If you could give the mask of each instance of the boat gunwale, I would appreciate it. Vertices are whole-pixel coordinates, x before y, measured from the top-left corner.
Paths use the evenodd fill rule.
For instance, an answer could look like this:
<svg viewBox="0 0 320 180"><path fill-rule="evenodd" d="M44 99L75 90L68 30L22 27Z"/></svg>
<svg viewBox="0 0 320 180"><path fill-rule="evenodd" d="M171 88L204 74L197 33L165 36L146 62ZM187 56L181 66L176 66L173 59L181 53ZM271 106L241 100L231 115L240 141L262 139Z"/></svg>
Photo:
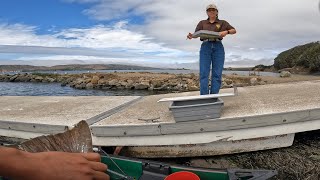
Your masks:
<svg viewBox="0 0 320 180"><path fill-rule="evenodd" d="M147 136L169 135L176 134L182 134L197 133L210 132L232 130L254 128L259 127L280 125L300 122L313 121L319 120L320 116L320 108L315 108L311 109L276 113L238 117L228 118L222 118L206 120L194 121L190 122L168 123L137 124L133 124L129 125L126 124L122 125L91 125L90 127L92 132L94 136L101 137L110 137Z"/></svg>

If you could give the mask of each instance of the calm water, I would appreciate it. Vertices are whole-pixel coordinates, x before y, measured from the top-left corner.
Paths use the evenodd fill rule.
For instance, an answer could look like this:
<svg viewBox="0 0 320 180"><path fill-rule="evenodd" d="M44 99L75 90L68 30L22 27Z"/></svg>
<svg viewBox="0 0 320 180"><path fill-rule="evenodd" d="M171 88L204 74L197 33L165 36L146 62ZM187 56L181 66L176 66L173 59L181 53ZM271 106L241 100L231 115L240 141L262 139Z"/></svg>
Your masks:
<svg viewBox="0 0 320 180"><path fill-rule="evenodd" d="M0 96L135 96L133 95L142 96L164 93L166 92L160 91L161 92L137 90L136 91L130 90L81 90L72 88L67 86L63 87L58 83L22 83L0 82ZM134 70L118 70L117 72L154 72L161 73L161 72L178 74L199 73L199 71L195 70ZM45 73L70 74L88 73L88 71L60 71L50 72L46 71ZM249 75L249 71L224 71L223 74L229 74L236 73L239 75ZM279 73L264 72L260 72L260 76L279 76ZM103 70L99 71L90 71L90 73L101 72L107 72L105 73L115 72L114 70Z"/></svg>
<svg viewBox="0 0 320 180"><path fill-rule="evenodd" d="M157 94L157 92L148 91L118 90L81 90L72 88L67 86L63 87L58 83L23 83L19 82L15 83L9 82L0 82L0 96L136 96L134 95L140 96L144 96L148 95Z"/></svg>

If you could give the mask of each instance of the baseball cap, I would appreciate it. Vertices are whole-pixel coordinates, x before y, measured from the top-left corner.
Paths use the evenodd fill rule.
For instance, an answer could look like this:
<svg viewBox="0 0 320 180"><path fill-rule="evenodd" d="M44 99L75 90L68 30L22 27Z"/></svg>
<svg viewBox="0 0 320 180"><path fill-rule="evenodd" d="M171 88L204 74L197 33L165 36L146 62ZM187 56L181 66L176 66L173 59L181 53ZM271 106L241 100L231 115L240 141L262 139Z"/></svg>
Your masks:
<svg viewBox="0 0 320 180"><path fill-rule="evenodd" d="M217 6L214 4L209 4L206 8L206 10L210 9L214 9L218 10Z"/></svg>

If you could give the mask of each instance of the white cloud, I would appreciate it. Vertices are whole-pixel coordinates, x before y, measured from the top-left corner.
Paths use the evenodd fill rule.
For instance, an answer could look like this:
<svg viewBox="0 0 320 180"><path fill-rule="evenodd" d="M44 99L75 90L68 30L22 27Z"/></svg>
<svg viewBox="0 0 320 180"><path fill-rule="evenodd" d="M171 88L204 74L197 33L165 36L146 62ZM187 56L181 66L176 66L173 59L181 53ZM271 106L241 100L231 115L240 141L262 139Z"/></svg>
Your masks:
<svg viewBox="0 0 320 180"><path fill-rule="evenodd" d="M46 56L30 57L25 57L17 58L17 60L63 60L61 61L66 60L88 60L92 59L99 60L103 60L106 58L91 56L79 56L73 55L75 56L69 55L71 56L63 55L55 55L53 56Z"/></svg>
<svg viewBox="0 0 320 180"><path fill-rule="evenodd" d="M218 5L220 18L229 21L238 31L238 35L226 37L224 41L227 52L238 53L239 55L255 57L256 60L267 57L273 59L276 54L272 52L280 52L284 49L288 49L294 46L315 41L320 40L320 25L319 21L320 17L318 0L270 0L266 1L258 0L242 0L238 1L230 0L217 0L213 1ZM124 0L120 1L102 0L86 11L86 14L98 20L108 20L114 18L126 18L131 15L144 15L146 18L146 25L130 27L136 31L140 31L149 36L154 37L157 42L163 43L168 47L173 47L182 50L196 52L198 51L200 42L195 40L189 41L185 40L186 34L193 31L199 20L206 18L205 7L207 4L212 3L212 0L205 0L201 1L195 0L178 0L174 1L170 0ZM250 47L250 53L256 55L245 55Z"/></svg>
<svg viewBox="0 0 320 180"><path fill-rule="evenodd" d="M0 47L0 52L11 50L16 53L21 46L31 46L28 52L42 53L46 50L59 55L68 55L95 56L101 58L128 58L165 59L174 62L184 62L197 61L200 44L199 40L185 41L186 34L193 31L200 19L206 19L205 6L213 0L175 0L123 0L119 1L109 0L61 0L68 3L89 3L90 7L83 12L91 18L104 22L111 20L118 22L113 25L99 25L89 28L74 28L66 29L51 35L36 35L37 27L18 24L0 24L0 45L9 45L16 46L16 48L5 46ZM319 5L318 0L242 0L238 1L230 0L216 0L219 10L219 17L228 21L238 30L237 35L225 37L224 43L226 50L226 62L255 64L261 62L270 64L275 56L282 51L297 45L320 40ZM141 16L145 18L144 24L132 24L129 19L133 16ZM46 47L51 47L49 51Z"/></svg>
<svg viewBox="0 0 320 180"><path fill-rule="evenodd" d="M13 25L7 24L0 24L0 44L3 45L26 45L24 46L33 45L38 45L43 44L51 46L57 45L58 41L54 38L50 36L47 35L39 36L35 34L36 28L35 26L29 26L21 24L11 24Z"/></svg>
<svg viewBox="0 0 320 180"><path fill-rule="evenodd" d="M125 18L129 17L133 14L135 14L140 13L135 10L138 8L145 5L145 4L149 4L154 2L154 0L123 0L119 1L109 0L100 0L99 3L98 3L94 5L90 8L84 11L85 14L92 17L93 18L99 20L108 20L120 18ZM78 2L83 3L83 0L81 0ZM77 0L72 1L77 3ZM128 12L131 11L130 13Z"/></svg>
<svg viewBox="0 0 320 180"><path fill-rule="evenodd" d="M19 24L0 24L0 52L5 53L18 53L19 51L23 53L41 53L58 54L64 53L69 54L79 53L79 55L87 55L110 56L115 56L127 53L127 56L142 56L146 53L153 53L154 55L167 56L166 54L169 54L174 57L179 57L184 53L179 50L165 47L160 43L153 42L152 38L146 36L140 33L134 32L126 29L127 22L121 21L111 26L99 25L89 28L74 28L66 29L54 34L48 35L36 35L36 27Z"/></svg>

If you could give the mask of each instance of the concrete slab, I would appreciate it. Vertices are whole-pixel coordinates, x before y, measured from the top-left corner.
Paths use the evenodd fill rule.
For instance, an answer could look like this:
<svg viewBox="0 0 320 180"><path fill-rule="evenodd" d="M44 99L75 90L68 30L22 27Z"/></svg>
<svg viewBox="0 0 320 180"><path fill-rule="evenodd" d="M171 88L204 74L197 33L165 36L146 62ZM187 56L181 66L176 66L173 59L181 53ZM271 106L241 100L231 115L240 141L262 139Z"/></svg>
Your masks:
<svg viewBox="0 0 320 180"><path fill-rule="evenodd" d="M177 93L167 94L148 96L143 97L142 99L131 105L125 109L94 124L95 125L121 125L126 124L124 125L141 124L139 125L146 124L150 124L153 120L157 122L167 123L169 122L174 123L173 115L169 111L168 109L170 102L157 103L157 101L163 98L166 98L180 96L190 96L199 92L186 92L184 93Z"/></svg>
<svg viewBox="0 0 320 180"><path fill-rule="evenodd" d="M225 103L223 108L221 117L228 118L246 116L250 116L267 114L297 111L311 109L315 109L320 108L320 81L307 81L303 82L288 83L278 84L272 84L260 86L255 86L238 88L239 96L231 97L222 97Z"/></svg>
<svg viewBox="0 0 320 180"><path fill-rule="evenodd" d="M221 114L221 119L243 117L279 113L290 112L320 108L320 81L307 81L303 82L290 83L276 84L272 84L260 86L242 87L238 88L239 96L229 97L222 97L224 104ZM186 93L178 93L143 97L140 101L117 113L94 124L94 126L105 126L128 125L138 125L164 123L173 123L175 122L171 112L168 110L169 102L164 102L158 103L157 101L163 98L190 96L198 95L200 92L188 92ZM233 89L223 89L220 93L233 93ZM151 122L155 118L156 123Z"/></svg>
<svg viewBox="0 0 320 180"><path fill-rule="evenodd" d="M39 124L56 125L71 126L77 123L82 120L86 120L94 118L94 117L98 118L98 116L114 109L120 106L130 102L139 98L138 96L122 96L96 97L92 96L74 97L60 97L22 96L2 96L0 99L0 121L5 121L13 123L30 123Z"/></svg>

